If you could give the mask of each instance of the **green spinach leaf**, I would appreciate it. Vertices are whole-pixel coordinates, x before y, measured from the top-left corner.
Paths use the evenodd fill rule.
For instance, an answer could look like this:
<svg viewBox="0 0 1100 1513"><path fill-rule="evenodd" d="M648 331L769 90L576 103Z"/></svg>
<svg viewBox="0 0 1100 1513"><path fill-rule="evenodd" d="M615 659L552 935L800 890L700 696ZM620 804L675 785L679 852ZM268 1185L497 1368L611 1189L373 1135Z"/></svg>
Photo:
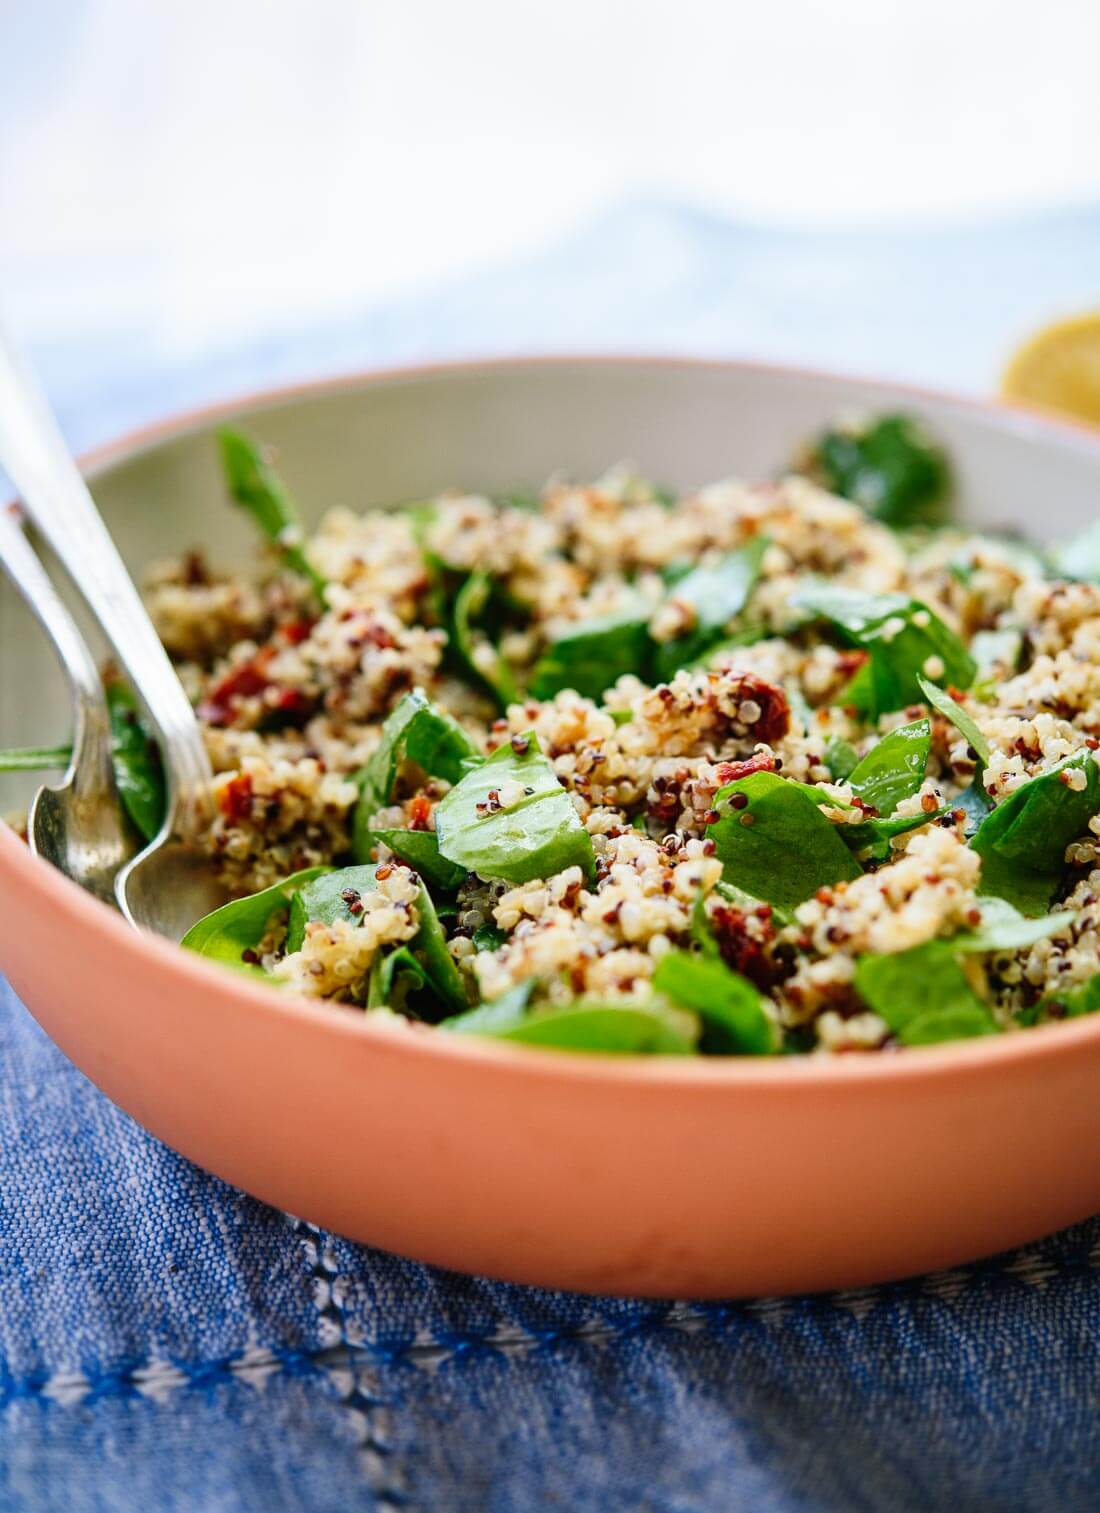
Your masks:
<svg viewBox="0 0 1100 1513"><path fill-rule="evenodd" d="M536 698L547 699L563 689L572 689L581 695L596 700L624 674L633 673L644 677L648 665L650 646L648 623L652 610L647 606L635 605L620 612L579 622L551 643L539 659L532 672L531 691Z"/></svg>
<svg viewBox="0 0 1100 1513"><path fill-rule="evenodd" d="M255 954L275 914L292 906L298 891L332 870L323 866L301 870L258 893L228 903L199 920L183 937L181 945L208 958L260 977L267 976L258 962L248 960L246 954Z"/></svg>
<svg viewBox="0 0 1100 1513"><path fill-rule="evenodd" d="M861 869L837 832L838 828L824 816L802 787L770 772L758 772L722 787L715 796L714 806L720 818L708 827L708 835L715 843L717 857L722 861L726 881L762 900L789 909L802 902L821 887L860 876Z"/></svg>
<svg viewBox="0 0 1100 1513"><path fill-rule="evenodd" d="M489 574L480 570L471 573L454 598L451 636L455 652L466 673L474 682L488 691L502 710L519 699L519 692L511 669L498 650L487 638L475 635L474 623L484 612L492 595L493 581Z"/></svg>
<svg viewBox="0 0 1100 1513"><path fill-rule="evenodd" d="M846 741L833 735L826 744L824 755L824 763L828 768L834 781L839 782L844 781L858 765L859 757L854 747Z"/></svg>
<svg viewBox="0 0 1100 1513"><path fill-rule="evenodd" d="M891 815L899 803L917 793L923 783L930 750L930 722L925 719L898 727L876 744L848 775L849 786L863 801L877 810L882 818Z"/></svg>
<svg viewBox="0 0 1100 1513"><path fill-rule="evenodd" d="M286 947L288 953L302 948L307 923L314 921L331 924L339 920L355 923L357 916L352 907L356 896L377 889L376 865L366 865L326 871L299 889L291 901ZM416 905L419 917L419 929L408 945L423 967L431 986L443 1001L453 1008L465 1007L468 1001L462 977L447 947L446 938L427 889L421 881Z"/></svg>
<svg viewBox="0 0 1100 1513"><path fill-rule="evenodd" d="M454 892L466 878L466 872L440 856L437 838L434 832L399 829L383 829L355 834L355 854L357 860L367 862L376 843L382 842L403 862L417 872L428 884L446 892ZM365 849L366 855L359 854L361 848Z"/></svg>
<svg viewBox="0 0 1100 1513"><path fill-rule="evenodd" d="M890 956L860 956L856 965L855 986L861 998L886 1022L895 1036L905 1045L922 1045L995 1033L997 1027L986 1005L977 997L954 956L953 943L934 941Z"/></svg>
<svg viewBox="0 0 1100 1513"><path fill-rule="evenodd" d="M819 437L813 449L813 473L826 488L860 505L875 517L896 529L942 522L950 486L950 472L946 455L917 421L903 414L885 414L858 429L831 429Z"/></svg>
<svg viewBox="0 0 1100 1513"><path fill-rule="evenodd" d="M1065 849L1086 832L1089 820L1100 810L1100 771L1088 750L1070 755L1013 791L985 816L969 844L982 858L981 892L1004 898L1027 916L1041 915L1046 911L1063 876ZM1083 773L1084 786L1079 791L1063 782L1063 775Z"/></svg>
<svg viewBox="0 0 1100 1513"><path fill-rule="evenodd" d="M112 735L112 758L116 784L123 807L143 837L150 842L158 833L166 817L167 803L165 781L159 750L141 716L134 696L125 684L113 680L106 688Z"/></svg>
<svg viewBox="0 0 1100 1513"><path fill-rule="evenodd" d="M19 748L0 750L0 772L33 772L59 770L67 768L72 755L71 745L53 747Z"/></svg>
<svg viewBox="0 0 1100 1513"><path fill-rule="evenodd" d="M407 1000L428 986L428 977L424 967L407 946L402 945L385 953L380 952L373 961L369 975L366 1005L368 1009L387 1007L398 1013L412 1013Z"/></svg>
<svg viewBox="0 0 1100 1513"><path fill-rule="evenodd" d="M218 434L223 469L229 491L235 502L251 514L268 540L276 547L288 567L309 580L318 598L323 602L326 581L308 560L302 546L304 532L296 504L282 479L261 448L241 432L224 427Z"/></svg>
<svg viewBox="0 0 1100 1513"><path fill-rule="evenodd" d="M472 740L451 716L431 703L422 689L414 689L397 704L384 723L379 744L355 779L361 794L354 820L354 829L365 836L369 831L369 821L377 811L391 801L398 768L407 759L431 776L440 777L452 784L458 782L471 764L480 760L480 753Z"/></svg>
<svg viewBox="0 0 1100 1513"><path fill-rule="evenodd" d="M1079 985L1046 995L1036 1004L1023 1009L1017 1016L1021 1024L1032 1025L1047 1023L1087 1015L1100 1010L1100 974L1096 974Z"/></svg>
<svg viewBox="0 0 1100 1513"><path fill-rule="evenodd" d="M696 1012L702 1021L701 1051L719 1054L770 1055L778 1048L775 1026L765 1013L760 995L753 985L731 969L717 956L670 950L660 960L653 977L653 987L678 1004Z"/></svg>
<svg viewBox="0 0 1100 1513"><path fill-rule="evenodd" d="M576 863L590 874L595 863L591 841L572 801L543 754L533 733L503 744L491 757L470 772L441 800L434 811L440 855L467 871L516 883L548 877ZM507 802L517 788L520 795Z"/></svg>
<svg viewBox="0 0 1100 1513"><path fill-rule="evenodd" d="M1055 933L1072 923L1075 915L1073 910L1064 910L1039 918L1027 918L1002 898L986 897L981 904L981 922L972 930L956 935L950 943L955 952L978 953L992 951L1019 950Z"/></svg>
<svg viewBox="0 0 1100 1513"><path fill-rule="evenodd" d="M991 751L987 740L973 719L946 690L922 677L918 680L922 695L927 702L952 723L967 742L978 760L983 764L989 763Z"/></svg>
<svg viewBox="0 0 1100 1513"><path fill-rule="evenodd" d="M890 841L894 838L933 822L952 811L952 805L929 812L899 817L871 819L858 824L851 824L838 827L842 837L849 847L869 862L881 863L889 859L892 851Z"/></svg>
<svg viewBox="0 0 1100 1513"><path fill-rule="evenodd" d="M920 675L931 676L930 669L936 668L936 680L962 688L970 687L976 666L960 639L925 605L902 594L872 595L826 583L808 585L793 595L790 604L830 623L841 641L867 652L869 658L837 701L852 704L867 717L872 719L916 701L921 697Z"/></svg>
<svg viewBox="0 0 1100 1513"><path fill-rule="evenodd" d="M683 635L656 645L654 657L655 676L660 681L668 681L680 668L695 662L720 640L731 623L744 609L759 576L762 560L769 543L766 537L756 537L742 548L726 554L713 564L703 563L693 568L671 587L669 597L693 611L692 629Z"/></svg>
<svg viewBox="0 0 1100 1513"><path fill-rule="evenodd" d="M694 1047L682 1028L659 1004L629 1001L605 1001L581 997L564 1006L525 1012L517 994L515 998L510 995L474 1009L461 1018L444 1021L442 1028L554 1049L617 1054L694 1054Z"/></svg>

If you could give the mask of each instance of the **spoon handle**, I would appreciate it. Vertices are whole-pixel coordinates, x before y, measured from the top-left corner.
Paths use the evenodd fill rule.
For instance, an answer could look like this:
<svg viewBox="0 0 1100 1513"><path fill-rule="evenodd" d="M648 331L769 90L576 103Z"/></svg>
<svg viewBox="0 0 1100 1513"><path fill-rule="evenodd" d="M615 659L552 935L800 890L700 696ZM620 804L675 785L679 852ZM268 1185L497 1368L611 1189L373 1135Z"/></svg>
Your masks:
<svg viewBox="0 0 1100 1513"><path fill-rule="evenodd" d="M129 678L161 742L169 790L169 828L205 812L209 804L210 767L194 712L84 481L74 463L39 386L0 331L0 461L11 476L26 511L82 593Z"/></svg>
<svg viewBox="0 0 1100 1513"><path fill-rule="evenodd" d="M113 795L114 785L109 711L99 671L75 622L25 536L15 506L0 507L0 564L39 622L53 646L65 674L73 706L74 732L69 768L74 793L81 795Z"/></svg>

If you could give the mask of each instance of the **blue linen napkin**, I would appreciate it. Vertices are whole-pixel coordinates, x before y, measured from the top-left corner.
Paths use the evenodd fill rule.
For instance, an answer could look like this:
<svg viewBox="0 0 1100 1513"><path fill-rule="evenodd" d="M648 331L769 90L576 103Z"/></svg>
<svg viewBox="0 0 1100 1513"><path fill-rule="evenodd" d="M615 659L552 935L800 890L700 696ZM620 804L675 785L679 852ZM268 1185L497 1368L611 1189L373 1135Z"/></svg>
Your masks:
<svg viewBox="0 0 1100 1513"><path fill-rule="evenodd" d="M356 1246L266 1208L172 1154L112 1106L64 1059L0 982L0 1508L18 1510L455 1508L692 1509L1083 1509L1095 1507L1100 1457L1100 1220L1014 1254L905 1284L812 1298L709 1306L591 1299L458 1277ZM150 354L47 354L50 384L77 445L192 399L313 371L464 351L580 346L730 350L859 366L966 387L987 385L1013 322L1095 301L1100 215L1054 217L1032 226L923 235L813 238L748 230L666 207L630 206L531 265L366 316L336 331L289 333L263 350L169 367ZM82 376L89 366L106 377L94 392Z"/></svg>

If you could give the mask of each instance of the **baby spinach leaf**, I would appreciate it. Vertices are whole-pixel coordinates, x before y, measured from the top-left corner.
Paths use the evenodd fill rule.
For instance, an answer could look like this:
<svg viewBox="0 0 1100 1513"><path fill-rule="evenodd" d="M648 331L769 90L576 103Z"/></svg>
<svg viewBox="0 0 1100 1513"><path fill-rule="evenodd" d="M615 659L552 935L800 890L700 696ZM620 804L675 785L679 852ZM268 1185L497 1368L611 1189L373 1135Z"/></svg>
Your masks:
<svg viewBox="0 0 1100 1513"><path fill-rule="evenodd" d="M941 522L950 486L950 471L946 456L917 421L903 414L885 414L856 430L830 429L819 437L813 449L813 472L824 487L862 506L874 517L897 529Z"/></svg>
<svg viewBox="0 0 1100 1513"><path fill-rule="evenodd" d="M498 878L517 883L550 876L576 863L590 874L594 864L592 845L569 794L562 787L532 732L518 742L506 742L482 764L472 770L437 804L435 811L436 833L441 855L465 870L486 878ZM522 794L506 807L500 807L502 788L506 800L517 786Z"/></svg>
<svg viewBox="0 0 1100 1513"><path fill-rule="evenodd" d="M880 863L889 859L892 852L890 841L894 838L933 822L951 812L952 806L946 806L931 812L890 818L876 818L852 825L843 825L838 827L841 836L854 852L859 853L866 861Z"/></svg>
<svg viewBox="0 0 1100 1513"><path fill-rule="evenodd" d="M948 719L965 739L981 763L988 763L991 753L987 740L973 719L948 692L921 676L918 681L924 700Z"/></svg>
<svg viewBox="0 0 1100 1513"><path fill-rule="evenodd" d="M670 950L660 960L653 977L653 987L680 1005L695 1011L700 1017L703 1028L700 1049L717 1054L770 1055L777 1049L776 1030L764 1010L760 994L752 984L730 969L719 957Z"/></svg>
<svg viewBox="0 0 1100 1513"><path fill-rule="evenodd" d="M973 953L1023 949L1071 924L1076 914L1071 910L1064 910L1039 918L1027 918L1002 898L986 897L981 904L981 922L972 930L956 935L950 943L955 952Z"/></svg>
<svg viewBox="0 0 1100 1513"><path fill-rule="evenodd" d="M300 870L261 892L228 903L199 920L183 937L181 945L206 957L261 977L266 975L258 963L248 963L243 958L245 952L254 952L263 939L274 915L292 904L299 890L332 870L326 866Z"/></svg>
<svg viewBox="0 0 1100 1513"><path fill-rule="evenodd" d="M363 865L328 871L316 877L297 892L291 901L286 947L288 953L302 948L307 923L315 921L333 925L338 919L354 924L358 916L352 909L355 897L377 889L376 865ZM427 889L421 881L416 904L420 926L408 945L423 967L431 985L443 1001L452 1007L464 1007L468 1001L462 977L447 947L446 938Z"/></svg>
<svg viewBox="0 0 1100 1513"><path fill-rule="evenodd" d="M824 751L824 762L836 782L844 781L857 766L859 762L858 754L852 745L839 737L834 736L829 738Z"/></svg>
<svg viewBox="0 0 1100 1513"><path fill-rule="evenodd" d="M384 723L379 744L355 779L361 794L354 821L355 830L367 833L372 815L391 801L398 768L403 761L409 760L429 775L457 784L470 763L480 759L480 753L472 740L451 716L431 703L422 689L414 689L397 704Z"/></svg>
<svg viewBox="0 0 1100 1513"><path fill-rule="evenodd" d="M841 640L868 653L868 660L840 696L837 702L852 704L870 719L917 701L921 697L920 676L937 667L936 680L962 688L970 687L976 666L960 639L925 604L896 593L873 595L831 584L809 584L793 595L790 604L830 623Z"/></svg>
<svg viewBox="0 0 1100 1513"><path fill-rule="evenodd" d="M659 681L667 681L680 668L697 660L717 641L736 616L743 610L759 576L762 559L769 543L763 536L755 538L740 549L726 554L713 564L702 563L694 567L671 588L669 598L690 608L693 613L693 628L683 635L657 645L655 651L655 675Z"/></svg>
<svg viewBox="0 0 1100 1513"><path fill-rule="evenodd" d="M368 976L367 1009L386 1007L400 1013L409 1012L408 999L428 985L428 978L424 968L408 948L402 945L385 953L380 952L374 959Z"/></svg>
<svg viewBox="0 0 1100 1513"><path fill-rule="evenodd" d="M440 855L435 832L398 829L383 829L355 833L353 850L357 860L366 862L376 843L383 843L403 862L413 869L430 885L451 893L464 881L467 873ZM365 854L360 855L360 849L365 849Z"/></svg>
<svg viewBox="0 0 1100 1513"><path fill-rule="evenodd" d="M483 1002L461 1014L449 1017L440 1022L439 1028L462 1034L489 1035L504 1034L518 1027L526 1017L528 1003L536 986L535 979L530 979L515 986L491 1001Z"/></svg>
<svg viewBox="0 0 1100 1513"><path fill-rule="evenodd" d="M648 623L652 610L647 606L634 605L619 612L579 622L550 644L533 669L530 690L536 698L551 698L559 691L569 688L586 697L597 699L624 674L645 675L650 649Z"/></svg>
<svg viewBox="0 0 1100 1513"><path fill-rule="evenodd" d="M1017 1017L1021 1024L1034 1025L1087 1015L1100 1010L1100 974L1096 974L1079 985L1045 995L1039 1002L1020 1011Z"/></svg>
<svg viewBox="0 0 1100 1513"><path fill-rule="evenodd" d="M1100 771L1088 750L1070 755L1014 790L984 817L969 845L982 857L981 893L1003 897L1028 917L1045 913L1063 875L1065 849L1086 832L1089 820L1100 810ZM1084 787L1078 791L1061 781L1064 774L1081 773L1085 778Z"/></svg>
<svg viewBox="0 0 1100 1513"><path fill-rule="evenodd" d="M579 998L566 1005L525 1013L518 999L507 995L454 1020L444 1021L443 1028L554 1049L619 1054L694 1054L694 1047L682 1029L660 1005L643 1002L625 1001L606 1002L592 998Z"/></svg>
<svg viewBox="0 0 1100 1513"><path fill-rule="evenodd" d="M858 957L854 984L861 998L875 1011L904 1045L918 1045L996 1033L996 1025L985 1003L975 994L954 956L953 943L935 941L892 955Z"/></svg>
<svg viewBox="0 0 1100 1513"><path fill-rule="evenodd" d="M848 775L848 782L854 793L885 817L891 815L899 803L917 793L923 783L930 750L930 722L926 719L898 727L876 744Z"/></svg>
<svg viewBox="0 0 1100 1513"><path fill-rule="evenodd" d="M475 635L474 622L484 611L492 594L493 582L489 574L480 570L471 573L455 596L451 632L453 646L459 660L469 677L489 692L503 711L520 697L512 671L495 646L486 638Z"/></svg>
<svg viewBox="0 0 1100 1513"><path fill-rule="evenodd" d="M475 930L472 937L475 947L478 952L498 950L507 940L508 934L491 924L485 924Z"/></svg>
<svg viewBox="0 0 1100 1513"><path fill-rule="evenodd" d="M134 696L126 685L118 681L111 681L106 688L112 735L112 758L116 784L123 807L143 837L149 842L157 835L165 819L167 804L165 782L159 750L141 716Z"/></svg>
<svg viewBox="0 0 1100 1513"><path fill-rule="evenodd" d="M330 925L338 921L353 923L357 920L351 908L351 899L343 897L346 892L357 897L377 888L376 867L372 864L338 869L326 868L294 893L291 903L286 942L287 954L300 950L304 944L306 925L315 921Z"/></svg>
<svg viewBox="0 0 1100 1513"><path fill-rule="evenodd" d="M229 491L234 500L251 514L264 534L278 550L287 566L309 580L317 596L323 602L326 580L310 563L302 547L304 533L296 504L282 479L261 448L241 432L231 428L222 428L218 434L222 465Z"/></svg>
<svg viewBox="0 0 1100 1513"><path fill-rule="evenodd" d="M53 747L19 748L0 750L0 772L40 771L63 770L67 767L72 755L71 745Z"/></svg>
<svg viewBox="0 0 1100 1513"><path fill-rule="evenodd" d="M861 869L837 833L838 828L822 815L815 802L798 786L771 772L758 772L722 787L715 796L714 806L720 818L708 827L708 836L714 840L718 858L722 861L726 881L765 901L787 909L801 903L821 887L861 875Z"/></svg>

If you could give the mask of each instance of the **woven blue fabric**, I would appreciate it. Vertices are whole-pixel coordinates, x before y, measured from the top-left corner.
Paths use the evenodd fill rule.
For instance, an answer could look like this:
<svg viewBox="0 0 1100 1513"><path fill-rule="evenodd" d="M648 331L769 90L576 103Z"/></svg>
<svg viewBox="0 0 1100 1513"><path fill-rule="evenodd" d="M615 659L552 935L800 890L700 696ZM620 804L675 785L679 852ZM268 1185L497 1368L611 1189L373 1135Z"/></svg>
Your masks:
<svg viewBox="0 0 1100 1513"><path fill-rule="evenodd" d="M843 1295L719 1306L588 1299L461 1278L358 1247L266 1208L173 1155L107 1102L69 1065L0 982L0 1509L24 1510L448 1508L701 1509L1081 1510L1096 1507L1100 1463L1100 1220L1006 1257L906 1284ZM872 311L911 273L915 288L867 366L982 382L995 358L996 303L978 285L1013 278L1022 311L1094 301L1100 217L1062 217L1012 235L980 233L816 243L746 232L685 213L631 207L531 268L354 322L337 333L292 334L248 359L159 368L154 356L118 352L96 397L85 391L75 355L46 354L72 431L82 443L144 416L151 385L159 409L260 379L444 351L541 345L546 309L567 310L553 345L737 347L839 362L844 325L868 343ZM926 318L948 260L981 306L929 373ZM794 300L798 321L777 319Z"/></svg>

